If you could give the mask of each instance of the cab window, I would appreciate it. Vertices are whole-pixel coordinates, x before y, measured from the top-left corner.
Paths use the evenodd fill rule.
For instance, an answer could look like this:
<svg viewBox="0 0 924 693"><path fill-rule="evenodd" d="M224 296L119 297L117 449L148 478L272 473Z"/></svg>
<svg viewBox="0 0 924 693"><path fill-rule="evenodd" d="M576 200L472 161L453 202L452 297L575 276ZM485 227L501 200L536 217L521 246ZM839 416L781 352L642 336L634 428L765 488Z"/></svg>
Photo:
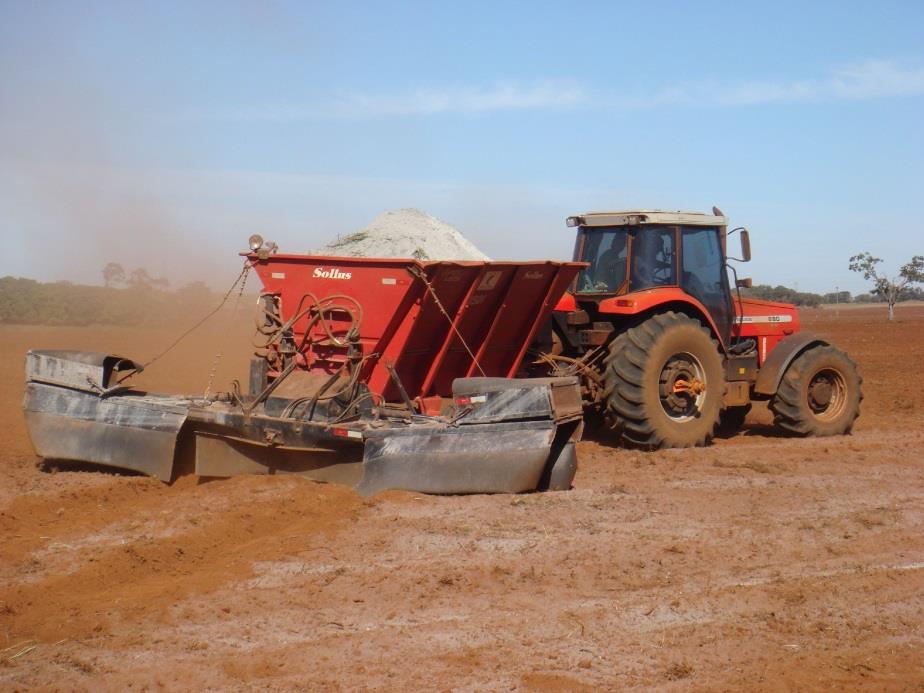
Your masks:
<svg viewBox="0 0 924 693"><path fill-rule="evenodd" d="M583 248L579 260L589 262L591 266L581 271L578 280L577 291L584 293L617 293L626 280L628 259L628 236L625 228L601 228L583 232Z"/></svg>
<svg viewBox="0 0 924 693"><path fill-rule="evenodd" d="M632 266L630 291L668 285L676 285L675 252L675 227L644 227L634 231L632 242Z"/></svg>
<svg viewBox="0 0 924 693"><path fill-rule="evenodd" d="M682 235L682 286L686 292L698 299L708 311L721 331L723 339L727 336L732 318L730 297L728 290L718 229L706 227L686 227Z"/></svg>

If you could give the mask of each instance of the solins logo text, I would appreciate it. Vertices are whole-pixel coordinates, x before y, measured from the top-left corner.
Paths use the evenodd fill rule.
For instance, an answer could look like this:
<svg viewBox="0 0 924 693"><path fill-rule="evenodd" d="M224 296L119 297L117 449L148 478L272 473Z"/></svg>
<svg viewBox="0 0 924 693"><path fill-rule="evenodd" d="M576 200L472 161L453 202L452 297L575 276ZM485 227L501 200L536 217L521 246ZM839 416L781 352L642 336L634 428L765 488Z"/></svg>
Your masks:
<svg viewBox="0 0 924 693"><path fill-rule="evenodd" d="M326 269L319 267L314 269L313 274L313 278L321 278L330 279L347 280L351 279L352 274L349 272L345 272L337 268Z"/></svg>

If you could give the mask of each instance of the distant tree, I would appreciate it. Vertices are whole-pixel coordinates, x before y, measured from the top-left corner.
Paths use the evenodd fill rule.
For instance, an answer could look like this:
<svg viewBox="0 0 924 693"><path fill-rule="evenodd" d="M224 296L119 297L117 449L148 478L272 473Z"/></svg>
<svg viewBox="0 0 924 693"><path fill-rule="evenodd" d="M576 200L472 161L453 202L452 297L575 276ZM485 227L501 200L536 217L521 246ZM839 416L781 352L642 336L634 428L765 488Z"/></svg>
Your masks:
<svg viewBox="0 0 924 693"><path fill-rule="evenodd" d="M176 290L177 297L185 301L194 302L203 302L208 301L212 298L211 291L206 283L199 281L195 281L185 284Z"/></svg>
<svg viewBox="0 0 924 693"><path fill-rule="evenodd" d="M144 268L136 268L129 274L127 282L130 287L137 288L149 288L151 283L152 278Z"/></svg>
<svg viewBox="0 0 924 693"><path fill-rule="evenodd" d="M102 273L104 280L105 287L110 287L114 284L125 282L125 272L123 267L118 263L110 262L103 268Z"/></svg>
<svg viewBox="0 0 924 693"><path fill-rule="evenodd" d="M176 325L177 316L204 312L203 308L212 305L215 297L211 296L206 285L193 285L185 291L170 292L147 289L135 291L126 296L124 291L100 286L89 286L66 282L43 283L28 279L12 277L0 277L0 324L30 324L88 326L93 325L146 326L158 327ZM201 303L190 303L190 295L202 295Z"/></svg>
<svg viewBox="0 0 924 693"><path fill-rule="evenodd" d="M155 289L165 291L169 286L169 282L166 278L160 277L156 278L152 276L143 268L137 268L129 274L127 282L128 286L139 289Z"/></svg>
<svg viewBox="0 0 924 693"><path fill-rule="evenodd" d="M824 303L831 304L836 304L851 303L851 295L849 291L840 291L838 292L825 293L822 298Z"/></svg>
<svg viewBox="0 0 924 693"><path fill-rule="evenodd" d="M761 299L795 304L796 306L816 307L822 303L824 297L818 294L807 292L799 292L794 289L780 285L774 287L769 285L755 285L749 289L741 289L742 295Z"/></svg>
<svg viewBox="0 0 924 693"><path fill-rule="evenodd" d="M889 320L894 319L894 305L901 297L910 284L924 282L924 256L916 255L907 263L901 267L897 276L890 278L879 273L877 265L883 261L867 252L863 252L850 258L849 270L864 274L864 278L874 283L873 294L881 296L888 305Z"/></svg>

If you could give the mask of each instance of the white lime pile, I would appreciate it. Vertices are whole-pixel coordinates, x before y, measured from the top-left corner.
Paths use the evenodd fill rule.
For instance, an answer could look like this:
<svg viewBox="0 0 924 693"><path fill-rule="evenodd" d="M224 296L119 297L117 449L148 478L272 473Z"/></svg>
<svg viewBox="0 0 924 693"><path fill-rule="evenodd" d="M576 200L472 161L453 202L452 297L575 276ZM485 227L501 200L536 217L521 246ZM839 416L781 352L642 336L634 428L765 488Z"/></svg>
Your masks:
<svg viewBox="0 0 924 693"><path fill-rule="evenodd" d="M486 260L490 259L468 240L454 227L418 209L406 208L382 213L363 229L336 239L316 251L317 255L395 258L415 258L425 260Z"/></svg>

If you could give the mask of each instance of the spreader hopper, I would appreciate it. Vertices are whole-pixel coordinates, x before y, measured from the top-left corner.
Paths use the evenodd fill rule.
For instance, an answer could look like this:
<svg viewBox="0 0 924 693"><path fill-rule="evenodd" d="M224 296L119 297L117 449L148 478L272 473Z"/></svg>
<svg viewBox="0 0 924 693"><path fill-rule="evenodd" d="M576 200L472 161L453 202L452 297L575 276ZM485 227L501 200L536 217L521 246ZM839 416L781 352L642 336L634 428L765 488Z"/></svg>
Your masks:
<svg viewBox="0 0 924 693"><path fill-rule="evenodd" d="M194 472L206 478L243 474L298 474L317 480L351 485L365 495L392 488L432 493L487 493L569 488L576 466L574 443L583 432L581 394L578 378L529 378L524 367L528 347L583 264L535 262L424 262L415 260L281 255L262 245L244 256L247 270L255 270L263 283L257 322L258 347L251 363L249 387L199 397L149 394L127 387L128 377L140 367L132 360L93 352L31 351L27 358L24 412L35 450L43 458L86 462L134 470L169 481L181 471L179 449L189 454Z"/></svg>

